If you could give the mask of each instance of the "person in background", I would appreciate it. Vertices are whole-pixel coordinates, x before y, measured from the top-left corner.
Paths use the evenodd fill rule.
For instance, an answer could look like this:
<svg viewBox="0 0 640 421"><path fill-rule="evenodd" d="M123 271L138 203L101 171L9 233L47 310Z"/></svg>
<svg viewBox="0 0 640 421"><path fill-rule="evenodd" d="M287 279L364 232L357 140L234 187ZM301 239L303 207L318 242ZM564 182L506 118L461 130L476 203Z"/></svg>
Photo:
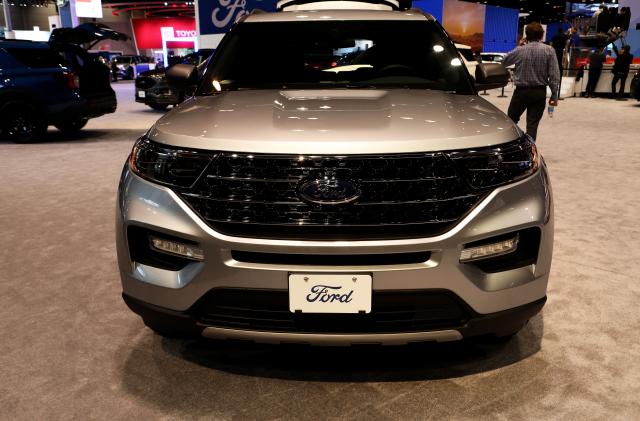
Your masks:
<svg viewBox="0 0 640 421"><path fill-rule="evenodd" d="M614 42L613 45L613 49L616 56L612 71L614 75L612 82L612 93L614 98L621 100L625 100L624 95L624 91L631 64L633 60L633 56L630 52L630 45L622 45L622 51L619 51ZM619 80L621 83L617 98L616 97L616 85Z"/></svg>
<svg viewBox="0 0 640 421"><path fill-rule="evenodd" d="M571 28L570 32L569 43L571 48L575 48L580 47L581 44L580 35L578 30L575 26Z"/></svg>
<svg viewBox="0 0 640 421"><path fill-rule="evenodd" d="M589 62L588 81L585 94L585 97L594 97L597 84L601 75L603 66L606 60L606 57L602 50L594 48L592 52L589 56Z"/></svg>
<svg viewBox="0 0 640 421"><path fill-rule="evenodd" d="M546 102L546 87L550 86L552 95L548 105L557 106L560 80L560 73L555 51L551 46L546 45L541 41L545 31L540 23L534 22L526 26L525 31L526 39L524 45L518 47L506 55L503 62L504 67L515 65L513 76L514 83L516 87L508 109L508 115L517 124L523 113L527 111L527 127L526 132L535 140L537 136L538 125L544 114Z"/></svg>
<svg viewBox="0 0 640 421"><path fill-rule="evenodd" d="M559 27L557 31L556 35L553 36L551 43L552 47L554 48L560 69L561 74L562 72L564 50L565 50L568 38L564 31L562 27Z"/></svg>
<svg viewBox="0 0 640 421"><path fill-rule="evenodd" d="M116 82L118 79L117 80L118 74L118 69L116 64L115 57L111 62L111 67L112 81Z"/></svg>

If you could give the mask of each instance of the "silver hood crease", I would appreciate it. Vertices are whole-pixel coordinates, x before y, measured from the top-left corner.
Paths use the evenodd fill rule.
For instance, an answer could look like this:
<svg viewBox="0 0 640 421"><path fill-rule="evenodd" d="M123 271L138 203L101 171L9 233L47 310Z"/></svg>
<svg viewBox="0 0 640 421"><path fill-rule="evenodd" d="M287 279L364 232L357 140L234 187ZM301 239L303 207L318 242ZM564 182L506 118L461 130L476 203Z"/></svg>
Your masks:
<svg viewBox="0 0 640 421"><path fill-rule="evenodd" d="M440 151L492 146L512 141L522 134L520 130L497 108L478 96L453 94L440 91L401 89L380 90L254 90L225 92L214 96L193 98L161 118L148 134L155 141L182 147L227 151L262 153L335 154L388 153L407 153Z"/></svg>

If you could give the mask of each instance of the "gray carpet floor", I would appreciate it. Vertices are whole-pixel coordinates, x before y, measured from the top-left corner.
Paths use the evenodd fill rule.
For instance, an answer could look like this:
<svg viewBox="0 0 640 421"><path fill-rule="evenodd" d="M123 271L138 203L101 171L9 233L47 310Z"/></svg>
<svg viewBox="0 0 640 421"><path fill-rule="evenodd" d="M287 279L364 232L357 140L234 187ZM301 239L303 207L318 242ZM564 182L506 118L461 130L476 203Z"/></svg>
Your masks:
<svg viewBox="0 0 640 421"><path fill-rule="evenodd" d="M516 338L502 346L455 344L384 348L329 349L288 346L252 346L169 340L154 335L121 301L114 246L114 209L118 176L134 140L161 115L133 101L132 83L116 83L120 101L118 113L91 121L85 131L72 140L51 129L49 142L31 145L0 144L0 419L310 419L615 419L640 419L640 166L640 106L637 102L571 98L562 102L553 119L545 117L540 130L539 146L550 168L556 201L556 243L547 307ZM508 101L493 94L487 98L505 109Z"/></svg>

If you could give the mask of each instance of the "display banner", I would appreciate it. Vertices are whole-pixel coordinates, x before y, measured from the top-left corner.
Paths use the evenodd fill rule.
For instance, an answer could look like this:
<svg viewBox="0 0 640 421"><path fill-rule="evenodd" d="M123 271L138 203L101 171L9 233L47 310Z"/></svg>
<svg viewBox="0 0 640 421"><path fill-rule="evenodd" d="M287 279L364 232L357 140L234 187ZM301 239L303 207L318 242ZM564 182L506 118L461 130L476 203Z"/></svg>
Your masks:
<svg viewBox="0 0 640 421"><path fill-rule="evenodd" d="M162 28L171 28L173 31L173 36L169 37L172 41L172 48L193 48L193 42L191 39L196 36L196 26L195 19L191 18L150 18L146 19L132 19L132 24L135 36L136 45L138 49L162 49L163 45ZM181 38L190 39L182 43L178 41Z"/></svg>
<svg viewBox="0 0 640 421"><path fill-rule="evenodd" d="M443 15L443 25L453 40L458 43L468 45L477 53L482 51L485 22L485 4L470 3L457 0L444 0Z"/></svg>
<svg viewBox="0 0 640 421"><path fill-rule="evenodd" d="M75 4L76 16L78 17L99 18L103 17L101 0L75 0Z"/></svg>
<svg viewBox="0 0 640 421"><path fill-rule="evenodd" d="M276 10L276 0L198 0L198 14L200 35L218 34L222 34L228 31L231 26L240 18L255 9L260 9L268 12L272 12Z"/></svg>

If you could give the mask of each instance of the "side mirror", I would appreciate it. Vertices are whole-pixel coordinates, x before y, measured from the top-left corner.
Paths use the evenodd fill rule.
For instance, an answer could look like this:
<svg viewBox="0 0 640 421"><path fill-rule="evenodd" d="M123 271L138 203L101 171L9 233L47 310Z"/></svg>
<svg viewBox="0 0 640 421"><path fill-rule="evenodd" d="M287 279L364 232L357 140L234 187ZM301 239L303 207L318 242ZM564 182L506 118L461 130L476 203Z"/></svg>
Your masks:
<svg viewBox="0 0 640 421"><path fill-rule="evenodd" d="M476 81L475 85L478 90L484 90L501 88L507 85L510 79L510 75L507 69L500 63L479 63L476 68L476 73L475 77Z"/></svg>
<svg viewBox="0 0 640 421"><path fill-rule="evenodd" d="M194 87L197 83L198 79L198 74L196 66L185 64L177 64L167 69L166 74L167 81L169 85L177 89L186 89L190 87Z"/></svg>

